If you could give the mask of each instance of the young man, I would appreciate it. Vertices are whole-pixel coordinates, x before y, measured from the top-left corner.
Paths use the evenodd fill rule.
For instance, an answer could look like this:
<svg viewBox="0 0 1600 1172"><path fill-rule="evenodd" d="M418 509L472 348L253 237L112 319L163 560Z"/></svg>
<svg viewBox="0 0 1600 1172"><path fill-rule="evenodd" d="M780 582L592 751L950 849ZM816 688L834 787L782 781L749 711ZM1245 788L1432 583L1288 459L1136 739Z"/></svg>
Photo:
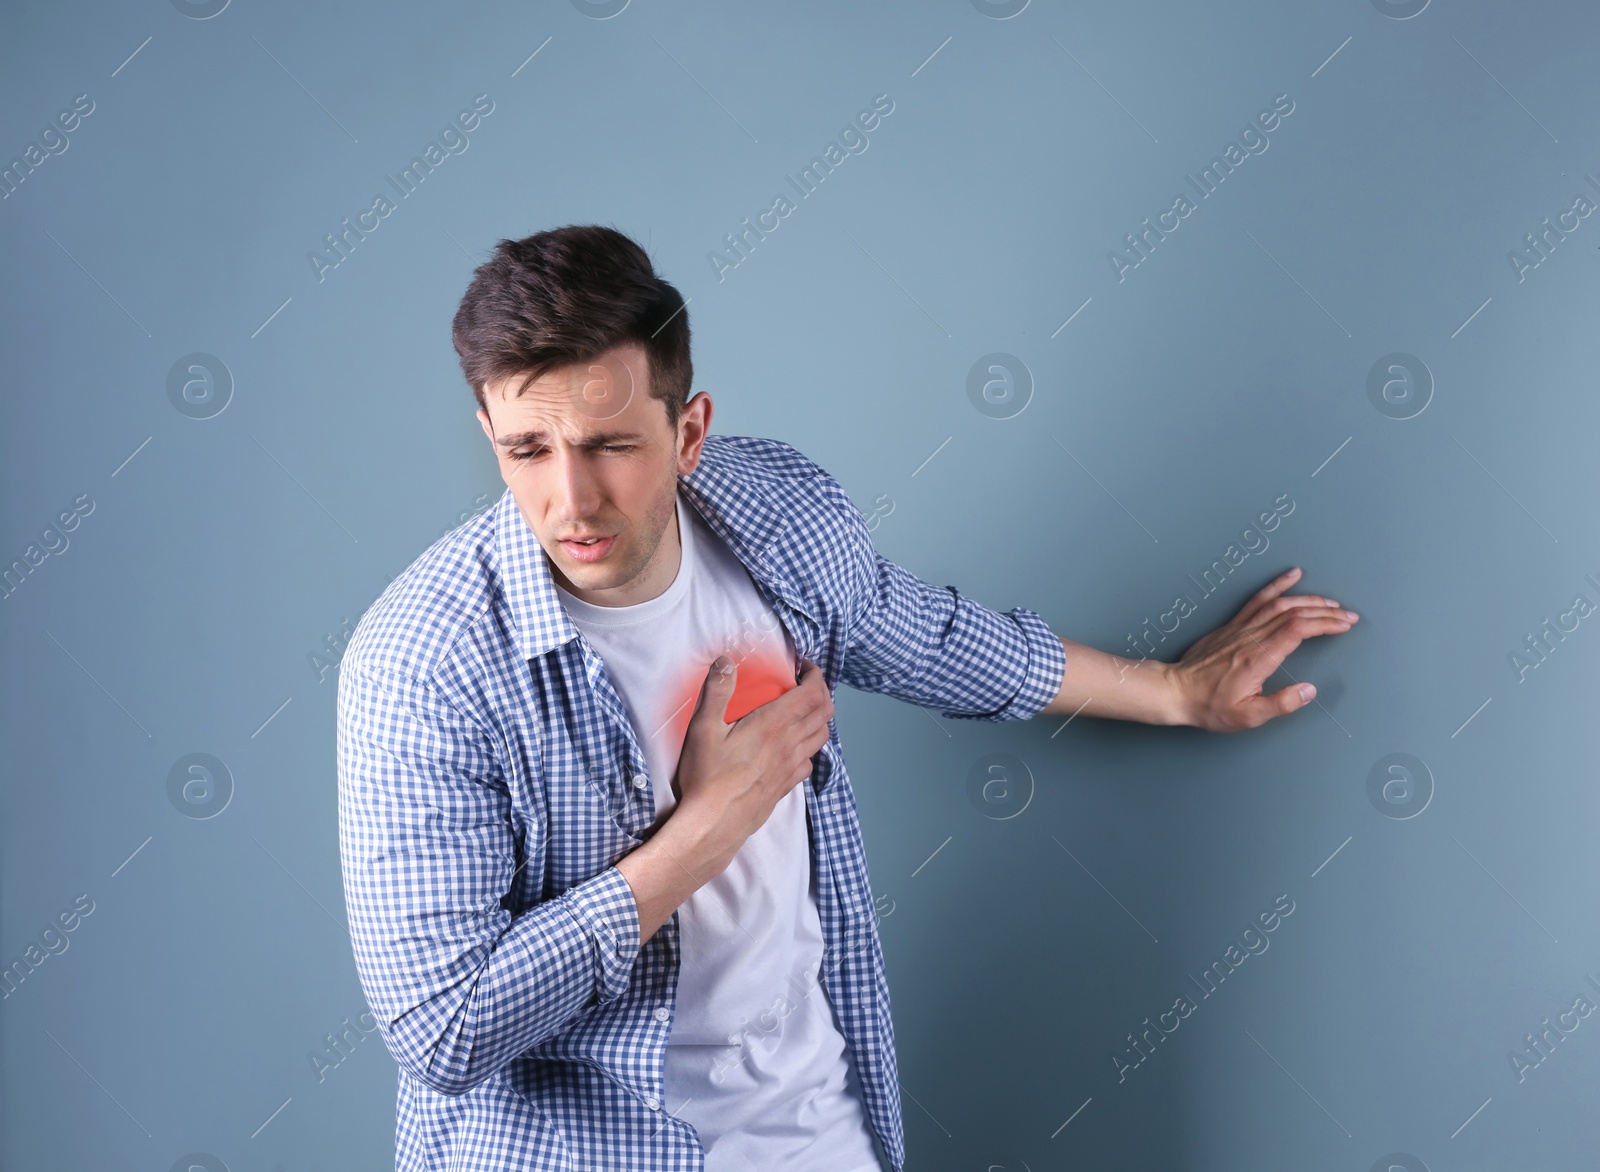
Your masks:
<svg viewBox="0 0 1600 1172"><path fill-rule="evenodd" d="M865 518L826 471L778 440L710 435L711 398L694 394L685 303L632 240L603 226L571 226L500 244L464 294L453 338L508 491L496 506L434 543L367 610L342 659L338 697L339 839L359 979L399 1070L397 1164L400 1170L746 1169L841 1172L902 1168L904 1151L889 997L855 806L833 719L832 691L841 682L964 718L994 721L1076 713L1226 731L1256 726L1309 701L1294 687L1263 696L1262 683L1305 637L1348 629L1355 617L1321 596L1288 596L1291 570L1173 664L1124 660L1057 636L1027 607L996 613L948 587L933 587L874 552Z"/></svg>

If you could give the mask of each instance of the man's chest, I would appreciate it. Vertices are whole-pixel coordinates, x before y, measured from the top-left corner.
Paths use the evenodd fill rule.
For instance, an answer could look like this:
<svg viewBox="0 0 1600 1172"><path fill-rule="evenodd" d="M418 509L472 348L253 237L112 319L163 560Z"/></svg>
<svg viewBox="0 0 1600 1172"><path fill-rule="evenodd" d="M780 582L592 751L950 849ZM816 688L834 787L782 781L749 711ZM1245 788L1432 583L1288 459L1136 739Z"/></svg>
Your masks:
<svg viewBox="0 0 1600 1172"><path fill-rule="evenodd" d="M495 739L517 850L507 907L517 912L581 883L642 843L657 820L656 765L648 748L652 728L631 709L603 655L583 632L541 656L508 664L500 676ZM831 681L836 678L837 641L825 627L758 580L755 585L775 626L748 646L767 648L746 682L725 715L732 720L794 684L794 673L783 659L816 661ZM836 738L830 737L806 786L807 810L819 817L817 785L824 786L841 759ZM679 698L675 720L686 727L689 711Z"/></svg>

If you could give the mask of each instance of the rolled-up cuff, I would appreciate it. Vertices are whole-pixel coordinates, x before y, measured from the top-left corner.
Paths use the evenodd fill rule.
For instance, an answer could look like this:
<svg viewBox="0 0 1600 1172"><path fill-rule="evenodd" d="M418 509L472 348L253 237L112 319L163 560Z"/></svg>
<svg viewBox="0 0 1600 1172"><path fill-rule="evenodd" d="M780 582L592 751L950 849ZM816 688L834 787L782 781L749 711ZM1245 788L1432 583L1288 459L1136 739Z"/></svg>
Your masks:
<svg viewBox="0 0 1600 1172"><path fill-rule="evenodd" d="M1026 607L1014 607L1002 613L1014 620L1022 631L1028 652L1028 664L1023 683L1010 701L993 715L994 720L1026 720L1038 714L1059 692L1065 669L1065 649L1060 639L1038 613Z"/></svg>
<svg viewBox="0 0 1600 1172"><path fill-rule="evenodd" d="M640 948L638 911L635 898L627 878L613 865L559 897L566 909L590 935L595 942L600 968L598 1002L604 1005L616 999L628 988Z"/></svg>

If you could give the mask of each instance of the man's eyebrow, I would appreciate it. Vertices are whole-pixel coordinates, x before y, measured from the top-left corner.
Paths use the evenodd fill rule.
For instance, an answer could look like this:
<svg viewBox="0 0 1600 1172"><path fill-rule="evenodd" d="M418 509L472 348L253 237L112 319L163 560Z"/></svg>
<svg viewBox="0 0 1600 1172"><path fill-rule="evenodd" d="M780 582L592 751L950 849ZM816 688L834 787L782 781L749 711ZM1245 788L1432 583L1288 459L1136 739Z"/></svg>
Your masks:
<svg viewBox="0 0 1600 1172"><path fill-rule="evenodd" d="M642 433L617 431L593 433L579 441L579 446L594 447L616 442L631 441L640 441L646 438ZM548 438L548 432L534 430L527 431L496 439L497 446L510 448L531 444L543 444Z"/></svg>

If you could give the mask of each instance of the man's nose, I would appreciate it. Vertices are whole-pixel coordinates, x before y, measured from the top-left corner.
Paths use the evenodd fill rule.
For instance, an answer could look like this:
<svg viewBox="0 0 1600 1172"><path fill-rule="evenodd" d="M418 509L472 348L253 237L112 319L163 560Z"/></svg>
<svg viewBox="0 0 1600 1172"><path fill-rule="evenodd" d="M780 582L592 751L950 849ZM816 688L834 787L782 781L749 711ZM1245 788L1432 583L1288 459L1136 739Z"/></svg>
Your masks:
<svg viewBox="0 0 1600 1172"><path fill-rule="evenodd" d="M600 498L599 486L591 467L591 457L585 452L569 448L560 451L556 457L558 490L562 498L558 503L563 513L574 521L580 521L593 516L597 510Z"/></svg>

